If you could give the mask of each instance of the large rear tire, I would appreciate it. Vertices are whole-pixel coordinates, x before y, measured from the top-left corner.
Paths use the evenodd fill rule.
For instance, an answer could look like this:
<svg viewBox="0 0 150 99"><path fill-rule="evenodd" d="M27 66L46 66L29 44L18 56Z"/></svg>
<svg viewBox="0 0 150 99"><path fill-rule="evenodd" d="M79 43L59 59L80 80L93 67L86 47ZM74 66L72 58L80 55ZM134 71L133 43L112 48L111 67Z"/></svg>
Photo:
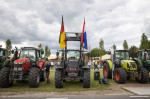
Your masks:
<svg viewBox="0 0 150 99"><path fill-rule="evenodd" d="M149 75L148 70L142 67L141 66L138 70L138 76L139 77L135 78L137 82L142 83L148 83L149 81Z"/></svg>
<svg viewBox="0 0 150 99"><path fill-rule="evenodd" d="M110 67L108 63L104 63L103 69L103 73L104 77L107 77L108 79L112 79L112 73Z"/></svg>
<svg viewBox="0 0 150 99"><path fill-rule="evenodd" d="M0 87L3 88L7 88L12 86L13 85L13 81L10 82L9 79L10 75L9 77L10 73L10 67L6 67L2 68L2 70L0 72Z"/></svg>
<svg viewBox="0 0 150 99"><path fill-rule="evenodd" d="M63 85L62 72L60 70L56 70L55 75L55 88L62 88L63 86Z"/></svg>
<svg viewBox="0 0 150 99"><path fill-rule="evenodd" d="M39 87L40 79L40 69L37 67L32 67L29 72L29 87L34 88L35 88Z"/></svg>
<svg viewBox="0 0 150 99"><path fill-rule="evenodd" d="M90 88L90 70L86 70L85 72L84 70L83 79L83 88Z"/></svg>
<svg viewBox="0 0 150 99"><path fill-rule="evenodd" d="M115 72L115 79L116 83L123 84L125 84L127 80L127 75L125 69L121 67L117 68L116 67L114 74Z"/></svg>

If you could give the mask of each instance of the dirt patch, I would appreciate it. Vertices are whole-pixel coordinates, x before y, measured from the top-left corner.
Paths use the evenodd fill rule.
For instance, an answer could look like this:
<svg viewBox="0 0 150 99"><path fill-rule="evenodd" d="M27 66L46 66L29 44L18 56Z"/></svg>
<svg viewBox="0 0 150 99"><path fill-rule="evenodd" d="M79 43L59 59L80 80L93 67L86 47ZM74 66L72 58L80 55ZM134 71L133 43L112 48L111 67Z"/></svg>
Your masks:
<svg viewBox="0 0 150 99"><path fill-rule="evenodd" d="M0 96L3 97L36 97L34 96L38 97L42 97L57 96L75 96L79 95L84 96L91 96L106 95L133 95L133 93L126 91L121 88L122 86L123 85L114 84L116 85L111 85L109 89L110 90L103 90L97 91L99 90L94 91L96 90L88 91L75 91L71 92L73 91L58 92L29 92L31 91L23 92L0 92Z"/></svg>

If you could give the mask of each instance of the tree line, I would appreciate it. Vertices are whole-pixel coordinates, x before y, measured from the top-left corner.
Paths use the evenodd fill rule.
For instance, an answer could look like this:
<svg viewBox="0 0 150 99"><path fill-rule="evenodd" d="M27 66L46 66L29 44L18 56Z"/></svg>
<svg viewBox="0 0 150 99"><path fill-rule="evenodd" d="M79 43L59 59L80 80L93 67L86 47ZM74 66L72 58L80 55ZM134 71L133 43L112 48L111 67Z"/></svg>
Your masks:
<svg viewBox="0 0 150 99"><path fill-rule="evenodd" d="M11 54L12 44L10 39L8 39L8 41L7 39L5 43L6 45L6 49L9 56ZM46 44L45 49L43 49L42 44L39 44L38 48L42 48L40 49L45 50L44 58L45 57L49 57L51 54L51 52L47 45Z"/></svg>
<svg viewBox="0 0 150 99"><path fill-rule="evenodd" d="M136 53L137 50L146 49L150 49L150 41L144 32L141 37L140 46L138 47L134 45L133 45L129 48L128 44L126 40L124 40L123 45L122 45L124 50L129 50L130 57L136 57L137 54ZM90 57L100 57L104 55L110 51L106 51L104 48L104 40L101 38L99 42L99 48L93 48L92 51L91 49L89 53ZM114 43L112 47L115 49L113 50L117 50L117 47Z"/></svg>

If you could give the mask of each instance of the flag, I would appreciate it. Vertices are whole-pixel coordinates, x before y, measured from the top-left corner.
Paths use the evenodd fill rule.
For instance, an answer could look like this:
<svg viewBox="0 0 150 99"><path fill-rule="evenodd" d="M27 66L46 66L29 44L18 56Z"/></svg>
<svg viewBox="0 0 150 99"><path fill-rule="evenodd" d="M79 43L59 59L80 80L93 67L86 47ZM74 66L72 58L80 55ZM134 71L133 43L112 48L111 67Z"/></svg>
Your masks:
<svg viewBox="0 0 150 99"><path fill-rule="evenodd" d="M85 29L85 20L84 18L83 28L81 38L81 43L84 48L87 49L87 37Z"/></svg>
<svg viewBox="0 0 150 99"><path fill-rule="evenodd" d="M64 27L63 16L62 17L62 21L60 34L59 38L60 48L65 48L66 46L66 40Z"/></svg>

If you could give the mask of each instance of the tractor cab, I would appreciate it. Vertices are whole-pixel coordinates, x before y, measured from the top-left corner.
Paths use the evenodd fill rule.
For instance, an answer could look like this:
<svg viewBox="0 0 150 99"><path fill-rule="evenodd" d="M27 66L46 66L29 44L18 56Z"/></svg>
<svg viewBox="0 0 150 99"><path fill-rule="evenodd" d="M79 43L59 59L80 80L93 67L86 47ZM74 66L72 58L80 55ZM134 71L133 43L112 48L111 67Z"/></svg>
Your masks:
<svg viewBox="0 0 150 99"><path fill-rule="evenodd" d="M145 49L143 50L139 50L138 53L138 57L141 61L143 66L147 68L150 66L150 49Z"/></svg>
<svg viewBox="0 0 150 99"><path fill-rule="evenodd" d="M130 60L129 51L127 50L116 50L114 54L115 60L115 66L118 67L120 66L124 68L128 71L135 70L137 70L137 66L135 62L135 61Z"/></svg>

